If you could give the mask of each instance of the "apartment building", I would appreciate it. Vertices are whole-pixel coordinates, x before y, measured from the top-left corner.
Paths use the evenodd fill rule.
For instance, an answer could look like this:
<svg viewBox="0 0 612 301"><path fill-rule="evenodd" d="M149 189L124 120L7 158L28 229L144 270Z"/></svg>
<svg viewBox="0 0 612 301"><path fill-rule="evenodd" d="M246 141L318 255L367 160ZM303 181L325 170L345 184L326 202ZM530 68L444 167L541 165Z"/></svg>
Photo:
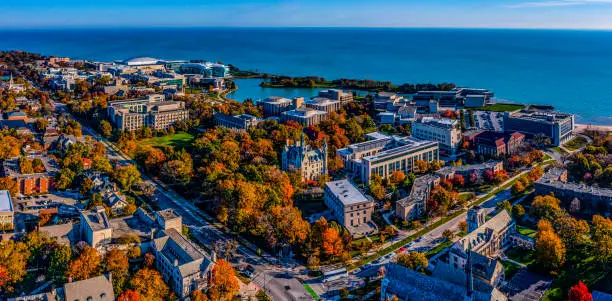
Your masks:
<svg viewBox="0 0 612 301"><path fill-rule="evenodd" d="M374 202L363 194L353 185L347 179L325 183L324 201L326 205L331 211L333 217L341 224L348 229L352 235L357 236L373 233L377 230L371 221L371 216L374 206Z"/></svg>
<svg viewBox="0 0 612 301"><path fill-rule="evenodd" d="M461 131L459 126L459 122L460 121L446 118L440 119L432 117L424 117L412 123L411 128L411 132L412 136L421 139L439 142L440 153L451 156L455 155L458 148L461 142Z"/></svg>

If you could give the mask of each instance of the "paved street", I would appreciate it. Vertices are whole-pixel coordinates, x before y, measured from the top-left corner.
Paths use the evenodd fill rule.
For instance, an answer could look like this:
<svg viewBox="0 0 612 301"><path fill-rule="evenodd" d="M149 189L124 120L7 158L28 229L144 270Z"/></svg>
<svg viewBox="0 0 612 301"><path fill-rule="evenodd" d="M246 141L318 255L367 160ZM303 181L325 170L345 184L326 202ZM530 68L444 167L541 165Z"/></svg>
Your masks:
<svg viewBox="0 0 612 301"><path fill-rule="evenodd" d="M253 281L262 288L275 300L313 300L296 277L303 267L294 268L278 267L269 262L276 262L274 257L264 252L262 255L265 260L258 256L250 249L241 244L238 248L236 256L232 261L237 267L240 262L248 261L256 270ZM151 179L143 173L142 177L144 183L155 188L151 200L161 209L171 208L182 217L183 223L193 231L193 236L201 245L210 246L217 240L231 240L237 237L223 232L217 227L206 221L212 219L193 205L193 204L171 190L165 188L159 183ZM137 164L132 160L124 155L104 138L87 126L82 124L83 133L91 136L104 144L107 149L107 158L120 164ZM65 104L55 103L56 110L64 110Z"/></svg>

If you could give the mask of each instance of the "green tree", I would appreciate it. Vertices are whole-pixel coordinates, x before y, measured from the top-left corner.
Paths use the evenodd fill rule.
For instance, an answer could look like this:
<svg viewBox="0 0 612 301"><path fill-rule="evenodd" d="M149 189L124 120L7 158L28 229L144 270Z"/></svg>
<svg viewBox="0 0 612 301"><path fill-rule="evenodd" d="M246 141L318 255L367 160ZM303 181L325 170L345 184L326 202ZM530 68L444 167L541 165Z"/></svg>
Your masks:
<svg viewBox="0 0 612 301"><path fill-rule="evenodd" d="M54 279L59 282L64 281L66 272L71 260L72 252L70 246L61 244L55 244L50 256L48 275L50 278Z"/></svg>
<svg viewBox="0 0 612 301"><path fill-rule="evenodd" d="M403 253L397 256L397 263L401 265L410 269L415 270L419 269L422 270L428 267L428 260L424 253L416 252L411 252L409 253Z"/></svg>

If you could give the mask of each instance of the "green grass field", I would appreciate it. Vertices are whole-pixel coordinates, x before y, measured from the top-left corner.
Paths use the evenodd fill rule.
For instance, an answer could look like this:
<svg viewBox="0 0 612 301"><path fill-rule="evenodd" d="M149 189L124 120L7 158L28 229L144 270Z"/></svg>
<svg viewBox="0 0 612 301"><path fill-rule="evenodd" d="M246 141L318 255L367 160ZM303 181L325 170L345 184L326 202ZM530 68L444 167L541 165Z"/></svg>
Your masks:
<svg viewBox="0 0 612 301"><path fill-rule="evenodd" d="M533 229L528 228L518 225L517 226L517 232L523 235L533 238L535 238L537 231Z"/></svg>
<svg viewBox="0 0 612 301"><path fill-rule="evenodd" d="M195 138L192 134L185 132L177 132L177 133L159 137L155 137L146 139L138 142L143 145L148 145L156 147L171 146L175 147L177 149L190 147Z"/></svg>
<svg viewBox="0 0 612 301"><path fill-rule="evenodd" d="M586 145L587 144L587 140L583 137L582 136L578 136L569 141L565 144L564 145L567 149L572 150L572 151L580 148Z"/></svg>
<svg viewBox="0 0 612 301"><path fill-rule="evenodd" d="M517 262L519 262L528 266L534 264L535 260L535 253L534 251L530 251L519 248L512 248L505 252L505 253L507 257Z"/></svg>
<svg viewBox="0 0 612 301"><path fill-rule="evenodd" d="M512 104L500 103L496 103L491 105L483 107L475 108L475 110L484 111L505 112L510 111L514 111L522 109L525 106L521 104Z"/></svg>
<svg viewBox="0 0 612 301"><path fill-rule="evenodd" d="M502 264L504 268L504 275L505 279L511 279L520 269L522 267L514 263L507 261L501 261Z"/></svg>

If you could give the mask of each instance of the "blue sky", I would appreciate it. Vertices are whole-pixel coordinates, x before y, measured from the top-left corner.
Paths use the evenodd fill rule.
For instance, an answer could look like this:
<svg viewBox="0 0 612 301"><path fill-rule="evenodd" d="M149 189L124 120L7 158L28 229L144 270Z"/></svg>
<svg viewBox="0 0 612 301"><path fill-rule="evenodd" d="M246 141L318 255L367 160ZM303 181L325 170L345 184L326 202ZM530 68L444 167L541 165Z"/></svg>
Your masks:
<svg viewBox="0 0 612 301"><path fill-rule="evenodd" d="M0 28L88 27L127 26L182 26L301 27L447 27L474 28L560 28L583 29L612 29L612 0L390 0L249 0L167 0L163 1L149 0L108 0L104 1L86 0L31 0L27 1L1 0L0 5Z"/></svg>

